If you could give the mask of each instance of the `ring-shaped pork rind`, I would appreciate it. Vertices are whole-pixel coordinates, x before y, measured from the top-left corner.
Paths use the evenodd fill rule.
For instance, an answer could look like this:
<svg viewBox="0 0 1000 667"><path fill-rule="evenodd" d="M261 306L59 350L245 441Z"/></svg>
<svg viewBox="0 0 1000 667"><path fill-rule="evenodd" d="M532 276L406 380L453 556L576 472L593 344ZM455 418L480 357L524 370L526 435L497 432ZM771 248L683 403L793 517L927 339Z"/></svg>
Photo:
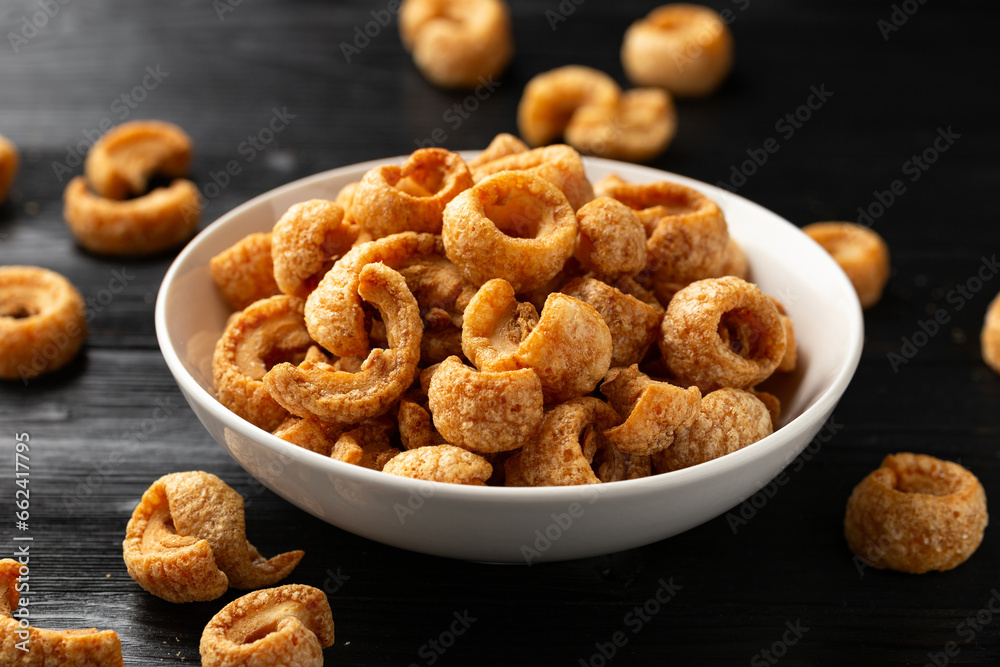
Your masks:
<svg viewBox="0 0 1000 667"><path fill-rule="evenodd" d="M514 47L509 8L504 0L404 0L399 8L399 30L404 47L412 53L416 65L426 78L436 85L447 88L467 88L488 83L503 72L513 55Z"/></svg>
<svg viewBox="0 0 1000 667"><path fill-rule="evenodd" d="M303 319L303 300L285 295L279 295L256 302L230 318L213 354L213 377L218 400L237 415L259 427L270 432L276 429L288 415L287 411L273 399L265 387L263 379L270 368L277 363L285 361L298 361L312 344Z"/></svg>
<svg viewBox="0 0 1000 667"><path fill-rule="evenodd" d="M157 188L146 194L129 200L117 200L100 197L90 191L83 176L70 180L64 193L64 218L77 241L90 252L107 255L148 255L174 247L190 237L198 225L202 205L200 193L193 182L183 179L174 180L168 187Z"/></svg>
<svg viewBox="0 0 1000 667"><path fill-rule="evenodd" d="M749 280L749 262L742 248L734 238L730 236L727 243L723 263L719 270L718 275L712 277L734 276L745 280Z"/></svg>
<svg viewBox="0 0 1000 667"><path fill-rule="evenodd" d="M591 278L576 278L565 285L559 290L564 294L574 297L593 307L600 315L610 330L612 345L611 367L626 366L640 362L648 350L658 340L663 312L601 281Z"/></svg>
<svg viewBox="0 0 1000 667"><path fill-rule="evenodd" d="M638 455L650 455L663 450L672 444L676 433L691 426L699 413L701 393L695 386L685 389L663 382L655 381L639 371L635 364L628 367L611 368L600 388L610 404L626 421L604 432L605 437L622 453Z"/></svg>
<svg viewBox="0 0 1000 667"><path fill-rule="evenodd" d="M610 197L599 197L587 203L576 212L579 229L579 234L575 251L575 257L585 269L609 280L635 275L644 269L647 261L645 229L631 208Z"/></svg>
<svg viewBox="0 0 1000 667"><path fill-rule="evenodd" d="M988 307L981 333L981 353L984 360L995 372L1000 373L1000 294L997 295Z"/></svg>
<svg viewBox="0 0 1000 667"><path fill-rule="evenodd" d="M722 387L744 388L758 384L771 375L781 362L786 350L785 327L772 300L753 284L733 276L694 282L677 292L667 307L662 323L659 347L672 374L681 384L698 386L703 393Z"/></svg>
<svg viewBox="0 0 1000 667"><path fill-rule="evenodd" d="M657 472L662 473L685 468L715 459L743 448L771 434L773 427L769 410L753 393L739 389L724 388L712 392L702 397L697 415L689 428L675 432L672 444L665 449L652 455L653 464Z"/></svg>
<svg viewBox="0 0 1000 667"><path fill-rule="evenodd" d="M471 171L479 167L494 160L511 155L527 152L529 148L526 144L517 137L508 133L499 133L494 138L486 148L474 157L465 162Z"/></svg>
<svg viewBox="0 0 1000 667"><path fill-rule="evenodd" d="M516 359L517 348L539 321L538 312L532 304L518 302L511 284L501 279L493 279L484 284L477 292L466 308L464 313L461 344L464 355L481 371L506 371L520 368Z"/></svg>
<svg viewBox="0 0 1000 667"><path fill-rule="evenodd" d="M579 65L568 65L535 75L525 87L520 99L517 111L518 131L527 143L533 146L542 146L560 138L574 122L577 111L589 108L609 117L613 116L619 104L620 88L613 78L598 69Z"/></svg>
<svg viewBox="0 0 1000 667"><path fill-rule="evenodd" d="M533 370L529 369L495 372L481 372L463 364L459 358L453 356L443 361L432 375L428 390L429 407L437 431L451 444L479 453L493 453L517 449L534 435L542 422L544 407L542 384Z"/></svg>
<svg viewBox="0 0 1000 667"><path fill-rule="evenodd" d="M581 397L559 405L546 413L538 434L510 457L505 464L507 486L546 486L596 484L603 482L592 466L598 451L611 447L602 434L620 422L620 417L609 405L594 397Z"/></svg>
<svg viewBox="0 0 1000 667"><path fill-rule="evenodd" d="M351 206L351 218L375 239L406 231L437 234L441 232L443 210L458 194L472 186L472 175L461 156L440 148L423 148L412 153L402 165L382 165L369 170L363 177L354 194Z"/></svg>
<svg viewBox="0 0 1000 667"><path fill-rule="evenodd" d="M291 551L265 560L247 539L242 497L216 476L202 471L171 473L161 477L145 492L129 521L123 546L123 555L130 576L147 591L170 602L209 601L221 596L229 586L246 589L272 585L289 574L302 558L304 551Z"/></svg>
<svg viewBox="0 0 1000 667"><path fill-rule="evenodd" d="M4 136L0 134L0 204L5 200L15 176L19 168L20 161L19 154L15 145Z"/></svg>
<svg viewBox="0 0 1000 667"><path fill-rule="evenodd" d="M304 418L312 417L325 423L354 424L385 413L406 392L415 377L420 356L422 326L418 305L401 275L384 264L377 263L364 266L358 277L357 294L379 310L385 323L389 349L373 348L356 374L338 371L328 364L305 361L298 366L287 363L275 365L264 378L264 382L272 397L290 412Z"/></svg>
<svg viewBox="0 0 1000 667"><path fill-rule="evenodd" d="M614 175L609 175L594 185L599 196L610 196L632 208L646 229L647 239L647 268L655 281L685 284L701 279L718 276L725 262L729 234L724 216L717 204L696 190L681 184L668 181L638 184L627 183Z"/></svg>
<svg viewBox="0 0 1000 667"><path fill-rule="evenodd" d="M314 587L298 584L289 584L283 586L255 591L234 600L213 616L203 631L199 647L202 667L320 667L324 664L322 650L334 643L335 634L331 608L325 593Z"/></svg>
<svg viewBox="0 0 1000 667"><path fill-rule="evenodd" d="M58 369L74 358L83 344L87 334L85 304L81 295L67 279L56 272L38 267L13 265L0 267L0 379L20 379L24 381Z"/></svg>
<svg viewBox="0 0 1000 667"><path fill-rule="evenodd" d="M484 485L493 473L491 464L481 456L456 446L445 444L417 448L402 452L386 463L383 472L397 476L430 481L480 486Z"/></svg>
<svg viewBox="0 0 1000 667"><path fill-rule="evenodd" d="M263 232L248 235L225 250L212 257L209 264L212 280L230 305L235 310L242 310L258 300L281 294L274 277L274 266L272 260L272 233Z"/></svg>
<svg viewBox="0 0 1000 667"><path fill-rule="evenodd" d="M523 171L496 174L481 181L455 198L445 209L442 236L446 254L468 280L478 286L494 278L506 279L517 292L529 291L541 285L559 273L568 258L573 254L577 232L577 219L561 190L539 176Z"/></svg>
<svg viewBox="0 0 1000 667"><path fill-rule="evenodd" d="M804 226L801 230L822 246L834 259L846 274L854 287L863 308L867 309L875 305L880 299L888 279L890 263L888 246L879 234L868 227L848 222L820 222Z"/></svg>
<svg viewBox="0 0 1000 667"><path fill-rule="evenodd" d="M634 85L662 87L679 97L697 97L709 94L721 84L732 67L733 53L732 35L725 21L714 9L696 4L674 3L656 8L645 17L632 24L625 33L621 50L622 64L629 79Z"/></svg>
<svg viewBox="0 0 1000 667"><path fill-rule="evenodd" d="M625 92L621 95L617 106L610 110L597 106L580 107L573 115L564 133L566 142L581 152L606 158L634 162L646 162L658 156L668 148L677 131L677 116L672 98L667 91L656 88L636 88Z"/></svg>
<svg viewBox="0 0 1000 667"><path fill-rule="evenodd" d="M785 330L786 346L785 353L775 371L789 373L794 371L797 365L797 348L794 325L792 319L788 316L785 308L778 300L772 297L772 299L779 313L781 321Z"/></svg>
<svg viewBox="0 0 1000 667"><path fill-rule="evenodd" d="M381 471L387 462L400 453L400 450L392 446L388 433L387 425L376 421L367 421L341 434L331 451L330 457L338 460L374 470ZM388 426L393 426L390 419Z"/></svg>
<svg viewBox="0 0 1000 667"><path fill-rule="evenodd" d="M31 627L12 617L15 610L20 612L29 609L17 610L21 601L18 589L28 591L29 583L20 584L22 573L27 574L28 568L13 559L0 559L0 663L6 667L28 666L53 667L74 667L78 666L123 667L122 649L119 638L114 630L99 631L95 628L54 631ZM23 642L27 647L27 651L17 645Z"/></svg>
<svg viewBox="0 0 1000 667"><path fill-rule="evenodd" d="M171 123L152 120L141 120L124 123L110 130L95 142L87 154L84 167L86 179L94 191L101 197L120 200L132 195L141 195L147 191L150 178L155 175L173 179L185 176L188 172L191 158L192 144L190 137L179 127Z"/></svg>
<svg viewBox="0 0 1000 667"><path fill-rule="evenodd" d="M309 332L313 339L327 350L340 357L364 357L370 352L365 313L358 291L361 271L369 264L380 263L397 270L408 264L416 263L438 256L443 247L439 236L404 232L370 242L357 245L337 261L321 280L306 301L305 316Z"/></svg>
<svg viewBox="0 0 1000 667"><path fill-rule="evenodd" d="M312 419L304 419L289 415L272 434L277 437L308 450L328 457L341 433L340 429L322 423Z"/></svg>
<svg viewBox="0 0 1000 667"><path fill-rule="evenodd" d="M887 568L908 573L922 573L933 570L949 570L967 560L980 545L988 519L985 491L976 476L960 465L929 456L909 453L898 453L886 457L879 468L868 475L856 486L848 500L845 519L845 536L852 552L868 564L879 569Z"/></svg>
<svg viewBox="0 0 1000 667"><path fill-rule="evenodd" d="M541 177L556 186L565 196L575 211L594 198L594 189L587 176L581 155L569 145L556 144L538 148L525 152L511 154L484 163L473 169L473 180L477 183L502 171L527 171Z"/></svg>
<svg viewBox="0 0 1000 667"><path fill-rule="evenodd" d="M282 293L306 299L337 258L348 252L358 236L359 228L344 223L344 208L334 202L320 199L314 199L295 204L286 211L274 226L272 233L271 255L273 262L273 280Z"/></svg>

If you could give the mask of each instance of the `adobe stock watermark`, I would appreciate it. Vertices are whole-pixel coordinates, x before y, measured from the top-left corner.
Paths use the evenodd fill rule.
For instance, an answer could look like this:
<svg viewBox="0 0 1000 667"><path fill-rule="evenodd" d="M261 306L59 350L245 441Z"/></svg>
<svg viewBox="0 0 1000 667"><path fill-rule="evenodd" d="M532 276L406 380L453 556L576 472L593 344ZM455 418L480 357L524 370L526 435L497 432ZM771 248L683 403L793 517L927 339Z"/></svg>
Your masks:
<svg viewBox="0 0 1000 667"><path fill-rule="evenodd" d="M213 0L212 6L215 11L220 22L224 21L227 14L234 12L243 2L245 0Z"/></svg>
<svg viewBox="0 0 1000 667"><path fill-rule="evenodd" d="M684 586L674 583L672 576L669 580L659 579L656 591L641 605L636 606L623 617L622 624L629 632L618 630L613 633L607 642L595 642L595 652L587 658L580 658L577 663L582 667L603 667L618 654L620 650L628 644L631 638L640 633L653 618L659 614L664 606L670 602Z"/></svg>
<svg viewBox="0 0 1000 667"><path fill-rule="evenodd" d="M473 617L466 608L461 613L456 611L452 613L453 619L446 630L441 632L437 637L426 642L418 649L417 654L422 661L418 663L410 663L409 667L420 667L420 665L433 665L456 643L457 639L466 633L478 619Z"/></svg>
<svg viewBox="0 0 1000 667"><path fill-rule="evenodd" d="M790 140L829 100L835 93L826 89L824 83L818 86L810 86L810 93L804 103L777 119L774 125L774 129L784 141ZM716 185L735 193L768 162L769 158L780 150L781 144L776 137L768 137L762 142L760 147L748 148L746 152L748 159L738 164L732 164L728 181L716 181Z"/></svg>
<svg viewBox="0 0 1000 667"><path fill-rule="evenodd" d="M876 26L882 35L884 41L887 42L892 34L904 26L907 22L928 0L903 0L903 2L891 5L891 10L888 19L881 18L876 22Z"/></svg>
<svg viewBox="0 0 1000 667"><path fill-rule="evenodd" d="M479 76L479 83L474 90L460 102L455 103L443 112L442 121L450 130L457 131L472 114L477 111L483 102L487 101L502 83L495 80L491 77ZM445 131L445 127L440 126L432 131L426 139L416 139L414 142L418 149L440 146L448 140L448 135Z"/></svg>
<svg viewBox="0 0 1000 667"><path fill-rule="evenodd" d="M353 33L353 39L351 43L341 41L339 47L348 65L352 62L352 57L358 55L392 23L393 19L399 12L401 0L389 0L385 9L369 11L372 19L361 25L355 25Z"/></svg>
<svg viewBox="0 0 1000 667"><path fill-rule="evenodd" d="M993 622L995 617L1000 613L1000 592L996 587L990 590L991 596L983 606L973 615L968 616L957 625L955 630L959 640L964 644L972 643L982 631ZM923 667L945 667L961 653L961 647L957 641L952 640L945 643L941 651L932 651L927 654L928 660Z"/></svg>
<svg viewBox="0 0 1000 667"><path fill-rule="evenodd" d="M322 585L322 589L327 595L331 595L340 591L345 583L352 577L342 573L340 566L334 570L328 568L325 573L325 578Z"/></svg>
<svg viewBox="0 0 1000 667"><path fill-rule="evenodd" d="M763 649L751 658L750 663L753 667L765 667L775 664L788 653L789 648L797 644L809 629L799 619L794 622L786 621L785 625L786 629L780 639L776 640L767 648Z"/></svg>
<svg viewBox="0 0 1000 667"><path fill-rule="evenodd" d="M115 125L115 121L124 122L139 105L170 76L170 72L163 71L160 64L146 66L144 75L139 82L129 90L122 93L113 99L109 106L111 116L107 116L100 120L95 128L82 130L83 139L75 144L66 146L66 156L62 162L52 162L51 166L59 183L63 183L65 176L72 174L74 168L78 167L83 163L88 152L97 140Z"/></svg>
<svg viewBox="0 0 1000 667"><path fill-rule="evenodd" d="M917 320L916 328L910 335L901 336L899 349L887 353L886 358L894 373L898 373L901 367L907 364L942 331L943 326L951 321L954 313L960 311L984 289L985 285L994 279L1000 270L997 255L994 254L988 258L982 255L978 268L965 281L957 284L945 294L945 300L949 307L939 307L927 320Z"/></svg>
<svg viewBox="0 0 1000 667"><path fill-rule="evenodd" d="M565 533L571 529L575 522L585 514L585 508L580 502L571 502L565 512L551 513L552 521L542 528L535 529L533 544L523 544L520 550L525 562L530 568L532 561L540 557L552 547ZM597 500L597 491L588 487L583 491L587 505L592 504Z"/></svg>
<svg viewBox="0 0 1000 667"><path fill-rule="evenodd" d="M36 4L39 9L33 13L21 17L16 32L12 30L7 33L8 40L15 54L19 54L22 47L39 34L42 29L61 12L62 8L70 4L73 0L36 0Z"/></svg>
<svg viewBox="0 0 1000 667"><path fill-rule="evenodd" d="M401 525L404 525L408 519L422 509L428 499L434 496L434 487L430 484L419 484L410 487L408 496L405 503L396 502L392 507Z"/></svg>
<svg viewBox="0 0 1000 667"><path fill-rule="evenodd" d="M941 155L949 150L962 135L953 131L950 125L946 128L937 127L937 135L930 145L923 149L919 154L915 153L901 165L901 171L910 183L915 183L937 162ZM907 192L907 184L898 178L893 180L885 191L873 190L873 200L866 206L858 206L857 224L870 227L887 212L899 198Z"/></svg>

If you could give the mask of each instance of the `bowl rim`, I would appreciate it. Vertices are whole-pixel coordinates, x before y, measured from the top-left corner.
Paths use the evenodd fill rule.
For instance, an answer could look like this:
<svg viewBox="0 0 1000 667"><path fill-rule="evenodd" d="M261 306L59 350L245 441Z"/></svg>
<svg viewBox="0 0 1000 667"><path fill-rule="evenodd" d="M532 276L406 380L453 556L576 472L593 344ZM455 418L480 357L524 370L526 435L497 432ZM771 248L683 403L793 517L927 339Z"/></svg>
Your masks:
<svg viewBox="0 0 1000 667"><path fill-rule="evenodd" d="M545 502L591 502L597 498L624 498L661 492L667 487L692 485L768 455L812 428L832 411L849 384L859 364L863 346L864 328L862 310L853 287L842 270L836 278L854 299L844 313L850 320L847 325L850 336L844 360L833 379L811 405L772 434L736 452L687 468L642 478L596 485L536 487L506 487L472 486L399 477L329 458L287 442L244 420L226 408L194 379L184 366L172 342L167 321L166 302L171 287L189 259L198 249L231 220L268 201L298 189L305 188L348 174L362 173L376 166L403 161L408 156L402 155L346 165L297 179L256 196L221 215L189 241L172 262L161 282L154 309L154 324L159 347L169 369L182 392L212 414L223 426L281 456L302 464L317 467L330 476L361 484L379 484L406 494L415 489L429 489L427 496L473 503L502 501L515 504ZM749 206L791 228L822 250L820 246L792 223L776 213L735 193L680 174L641 165L585 156L584 165L644 172L653 179L672 180L697 189L717 202L719 197L739 200L742 206ZM824 250L819 261L836 262ZM479 151L457 151L466 159ZM790 456L785 465L795 459Z"/></svg>

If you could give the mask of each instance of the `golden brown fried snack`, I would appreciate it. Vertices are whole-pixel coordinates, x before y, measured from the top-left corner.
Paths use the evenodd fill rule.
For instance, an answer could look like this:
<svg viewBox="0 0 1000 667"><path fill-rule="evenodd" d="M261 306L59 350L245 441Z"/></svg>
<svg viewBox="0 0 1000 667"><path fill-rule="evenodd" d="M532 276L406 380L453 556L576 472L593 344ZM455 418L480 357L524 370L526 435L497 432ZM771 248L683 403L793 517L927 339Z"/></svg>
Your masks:
<svg viewBox="0 0 1000 667"><path fill-rule="evenodd" d="M155 175L171 178L180 178L187 174L191 160L192 144L190 137L179 127L171 123L152 120L141 120L124 123L110 130L94 143L85 160L85 176L90 185L97 194L105 198L120 200L132 195L141 195L147 191L150 178Z"/></svg>
<svg viewBox="0 0 1000 667"><path fill-rule="evenodd" d="M402 452L386 463L383 472L398 476L432 481L482 486L492 476L492 466L483 457L461 448L446 444L416 448Z"/></svg>
<svg viewBox="0 0 1000 667"><path fill-rule="evenodd" d="M351 218L375 239L406 231L437 234L441 232L443 210L458 194L472 186L472 175L461 156L441 148L422 148L410 155L402 166L382 165L369 170L363 177L354 194L351 206Z"/></svg>
<svg viewBox="0 0 1000 667"><path fill-rule="evenodd" d="M406 49L411 52L418 68L428 80L439 86L447 88L467 88L488 83L503 72L513 55L514 49L509 8L504 0L404 0L399 8L399 26L401 39Z"/></svg>
<svg viewBox="0 0 1000 667"><path fill-rule="evenodd" d="M247 541L242 497L215 475L200 471L172 473L161 477L144 493L127 526L123 549L124 559L130 576L147 591L168 601L181 602L215 599L224 593L228 586L245 589L272 585L289 574L303 557L303 551L286 552L267 560Z"/></svg>
<svg viewBox="0 0 1000 667"><path fill-rule="evenodd" d="M21 602L19 590L27 591L29 583L21 584L21 577L28 574L28 568L9 558L0 560L0 663L6 667L92 667L121 667L123 663L121 644L116 632L112 630L99 631L95 628L55 631L36 628L27 625L26 621L15 620L13 614Z"/></svg>
<svg viewBox="0 0 1000 667"><path fill-rule="evenodd" d="M38 267L13 265L0 267L0 379L21 379L25 381L47 372L55 371L73 359L83 344L87 333L86 317L84 300L74 286L64 277L56 272Z"/></svg>
<svg viewBox="0 0 1000 667"><path fill-rule="evenodd" d="M577 278L564 285L560 292L576 298L593 307L600 315L610 330L612 345L611 367L633 365L642 360L648 350L658 340L663 312L601 281L591 278Z"/></svg>
<svg viewBox="0 0 1000 667"><path fill-rule="evenodd" d="M888 279L890 262L888 247L880 235L867 227L849 222L820 222L804 226L801 230L822 246L834 259L847 275L855 289L864 310L874 306L880 299Z"/></svg>
<svg viewBox="0 0 1000 667"><path fill-rule="evenodd" d="M511 155L527 152L529 148L526 144L514 135L507 133L497 134L487 147L473 158L466 161L467 166L472 170L494 160Z"/></svg>
<svg viewBox="0 0 1000 667"><path fill-rule="evenodd" d="M625 34L621 51L621 60L627 76L635 85L663 87L679 97L697 97L709 94L721 84L731 69L733 56L733 40L727 24L717 12L708 7L693 4L677 3L661 6L630 26Z"/></svg>
<svg viewBox="0 0 1000 667"><path fill-rule="evenodd" d="M471 283L481 285L493 278L502 278L511 283L515 291L526 291L536 288L556 275L573 252L577 233L577 222L573 210L560 190L539 176L524 172L507 172L488 177L455 198L445 209L442 236L447 256Z"/></svg>
<svg viewBox="0 0 1000 667"><path fill-rule="evenodd" d="M263 379L270 368L281 361L298 361L312 344L305 326L303 316L304 300L286 295L280 295L258 301L231 317L216 346L213 356L213 377L218 400L236 414L266 431L274 431L288 416L288 412L272 398L265 387Z"/></svg>
<svg viewBox="0 0 1000 667"><path fill-rule="evenodd" d="M480 371L506 371L519 369L516 356L519 345L527 337L538 322L538 312L532 304L518 302L511 284L501 279L492 279L481 287L465 309L461 343L464 354Z"/></svg>
<svg viewBox="0 0 1000 667"><path fill-rule="evenodd" d="M785 352L779 364L775 370L779 372L791 372L795 370L797 363L797 349L794 326L792 319L788 316L785 308L777 299L771 297L779 313L781 321L785 329L786 347Z"/></svg>
<svg viewBox="0 0 1000 667"><path fill-rule="evenodd" d="M292 205L282 216L275 225L272 232L271 256L273 263L273 281L284 294L305 298L313 291L321 278L332 266L334 261L349 250L357 238L359 229L344 222L344 209L337 203L320 199L314 199Z"/></svg>
<svg viewBox="0 0 1000 667"><path fill-rule="evenodd" d="M981 333L981 353L984 360L995 372L1000 373L1000 294L997 295L988 307Z"/></svg>
<svg viewBox="0 0 1000 667"><path fill-rule="evenodd" d="M182 179L175 180L167 187L157 188L146 194L130 200L116 200L99 197L90 191L83 176L70 180L64 193L64 218L77 241L86 249L97 254L114 255L148 255L174 247L190 237L198 225L202 205L200 193L193 182Z"/></svg>
<svg viewBox="0 0 1000 667"><path fill-rule="evenodd" d="M202 635L199 648L203 667L320 667L324 664L322 650L334 643L334 623L328 599L322 591L313 587L299 584L290 584L279 587L256 591L238 598L221 609L207 624Z"/></svg>
<svg viewBox="0 0 1000 667"><path fill-rule="evenodd" d="M0 135L0 204L5 200L15 176L19 168L20 161L19 154L16 147L12 142L2 135Z"/></svg>
<svg viewBox="0 0 1000 667"><path fill-rule="evenodd" d="M650 455L665 449L673 443L675 434L691 426L699 413L701 394L696 387L685 389L663 382L655 381L639 371L636 364L626 367L612 368L605 377L600 389L614 410L625 419L623 423L604 432L605 437L622 453L637 455Z"/></svg>
<svg viewBox="0 0 1000 667"><path fill-rule="evenodd" d="M337 440L330 454L333 459L379 471L383 469L386 463L401 451L392 446L387 431L393 425L389 419L389 424L381 423L377 421L367 421L350 430L343 433Z"/></svg>
<svg viewBox="0 0 1000 667"><path fill-rule="evenodd" d="M752 393L740 389L724 388L712 392L702 397L697 416L690 427L675 433L673 444L652 456L654 468L661 473L685 468L715 459L743 448L771 434L773 430L771 415L766 406Z"/></svg>
<svg viewBox="0 0 1000 667"><path fill-rule="evenodd" d="M480 372L463 364L457 356L451 356L438 365L431 378L428 390L429 406L436 429L449 443L479 453L494 453L518 448L535 434L542 421L544 403L542 385L534 371L529 369L495 372Z"/></svg>
<svg viewBox="0 0 1000 667"><path fill-rule="evenodd" d="M332 427L312 419L303 419L298 417L288 416L272 434L277 437L308 450L328 457L341 433L339 428Z"/></svg>
<svg viewBox="0 0 1000 667"><path fill-rule="evenodd" d="M960 465L929 456L909 453L887 455L879 468L868 475L853 491L848 501L845 519L845 536L852 553L878 570L886 568L909 573L922 573L932 570L950 570L968 559L980 545L988 519L985 490L975 475Z"/></svg>
<svg viewBox="0 0 1000 667"><path fill-rule="evenodd" d="M749 280L749 265L748 260L742 248L735 239L730 236L727 243L723 263L719 270L717 275L711 277L735 276L745 280Z"/></svg>
<svg viewBox="0 0 1000 667"><path fill-rule="evenodd" d="M527 171L540 177L551 183L561 190L575 211L595 197L593 187L587 177L581 155L569 145L557 144L504 156L479 165L473 171L473 179L477 183L502 171Z"/></svg>
<svg viewBox="0 0 1000 667"><path fill-rule="evenodd" d="M574 255L584 269L593 272L602 278L612 281L625 276L632 276L644 269L647 261L645 229L631 208L610 197L599 197L587 203L577 211L579 234Z"/></svg>
<svg viewBox="0 0 1000 667"><path fill-rule="evenodd" d="M264 376L264 383L270 395L290 412L304 418L311 417L326 423L341 424L355 424L388 411L408 389L416 374L419 359L422 328L418 305L400 274L380 262L363 267L358 277L357 294L379 310L385 323L389 349L372 349L357 374L338 371L328 364L305 361L297 367L289 363L277 364Z"/></svg>
<svg viewBox="0 0 1000 667"><path fill-rule="evenodd" d="M368 264L381 263L396 270L438 256L443 248L440 238L434 235L404 232L356 246L334 264L307 299L305 310L306 324L313 339L327 350L340 357L366 357L370 349L366 325L366 316L358 290L361 272Z"/></svg>
<svg viewBox="0 0 1000 667"><path fill-rule="evenodd" d="M599 106L583 106L575 112L564 133L567 142L581 152L606 158L634 162L648 162L666 150L675 136L677 128L677 116L671 95L667 91L656 88L636 88L625 92L621 95L617 106L611 111Z"/></svg>
<svg viewBox="0 0 1000 667"><path fill-rule="evenodd" d="M537 436L512 455L505 463L507 486L546 486L592 484L625 478L625 467L622 463L620 454L616 457L612 447L604 438L602 434L620 422L620 417L610 406L596 398L581 397L559 405L547 412ZM596 456L599 463L605 458L604 470L595 471L592 466ZM617 457L619 465L615 465Z"/></svg>
<svg viewBox="0 0 1000 667"><path fill-rule="evenodd" d="M400 401L397 417L400 439L404 448L409 450L432 445L449 444L434 427L431 415L428 409L428 399L422 389L412 391ZM436 370L436 366L432 366L424 371ZM423 384L423 372L420 380Z"/></svg>
<svg viewBox="0 0 1000 667"><path fill-rule="evenodd" d="M274 268L272 260L273 238L271 233L255 233L247 236L212 258L209 263L212 280L234 310L242 310L256 301L280 294L280 290L274 278Z"/></svg>
<svg viewBox="0 0 1000 667"><path fill-rule="evenodd" d="M582 109L592 109L610 116L614 114L618 106L621 90L611 77L597 69L578 65L568 65L535 75L525 87L518 105L517 118L519 134L532 146L541 146L547 144L569 132L568 128L574 124L576 113Z"/></svg>
<svg viewBox="0 0 1000 667"><path fill-rule="evenodd" d="M659 346L672 373L681 384L698 386L704 393L722 387L744 388L758 384L771 375L778 366L786 352L785 328L774 302L753 284L732 276L698 281L679 291L670 302L663 319Z"/></svg>

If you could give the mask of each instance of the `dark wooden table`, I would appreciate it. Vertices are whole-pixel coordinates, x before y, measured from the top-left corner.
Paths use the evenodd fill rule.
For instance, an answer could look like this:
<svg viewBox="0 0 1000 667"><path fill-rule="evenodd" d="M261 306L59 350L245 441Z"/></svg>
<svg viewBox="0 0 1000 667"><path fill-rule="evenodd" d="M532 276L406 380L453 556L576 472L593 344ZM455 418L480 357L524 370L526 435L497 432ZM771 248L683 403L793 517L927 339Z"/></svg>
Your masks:
<svg viewBox="0 0 1000 667"><path fill-rule="evenodd" d="M421 77L400 45L395 22L375 30L368 22L390 2L190 0L152 4L117 0L6 0L0 8L0 131L21 146L24 164L8 202L0 207L0 264L36 264L61 271L87 298L91 329L84 351L69 368L38 381L0 383L0 441L7 470L0 470L0 556L10 556L30 536L31 622L44 628L111 627L121 636L126 665L196 662L201 628L235 591L214 602L175 606L146 594L128 577L120 553L125 524L142 491L161 474L197 468L216 473L246 497L250 539L266 554L299 547L308 553L293 579L325 589L334 610L338 641L325 654L331 665L492 664L997 664L1000 660L1000 620L988 608L1000 595L1000 541L993 526L975 556L953 571L916 576L858 568L841 535L844 506L852 487L889 452L916 451L958 461L979 475L991 499L1000 498L1000 380L979 359L979 332L987 303L1000 289L996 264L1000 236L995 201L1000 143L995 107L998 66L996 4L852 1L712 0L716 9L728 9L737 46L737 66L724 87L710 99L679 102L680 133L655 166L707 181L739 185L738 192L798 224L866 215L891 246L893 271L883 301L865 314L866 344L860 368L834 416L834 436L812 447L765 495L685 534L646 547L598 558L532 567L480 565L414 554L367 541L315 520L263 489L213 442L183 400L159 352L153 326L154 298L173 253L141 260L96 257L75 245L61 217L61 190L80 169L80 151L105 128L129 119L156 118L178 122L196 142L193 178L209 197L202 225L261 192L324 169L409 152L436 132L449 149L482 148L496 132L516 130L514 109L529 77L564 63L592 64L625 83L618 54L623 29L658 3L638 0L513 2L518 56L497 87L465 114L448 111L473 106L467 93L436 90ZM30 520L28 532L14 529L15 437L30 434ZM753 171L743 165L771 137L781 148ZM787 120L817 91L825 98L802 122ZM344 49L367 24L372 36L347 62ZM279 113L281 131L254 146L252 141ZM666 605L655 601L663 581L680 587ZM219 174L235 159L241 170L226 181Z"/></svg>

